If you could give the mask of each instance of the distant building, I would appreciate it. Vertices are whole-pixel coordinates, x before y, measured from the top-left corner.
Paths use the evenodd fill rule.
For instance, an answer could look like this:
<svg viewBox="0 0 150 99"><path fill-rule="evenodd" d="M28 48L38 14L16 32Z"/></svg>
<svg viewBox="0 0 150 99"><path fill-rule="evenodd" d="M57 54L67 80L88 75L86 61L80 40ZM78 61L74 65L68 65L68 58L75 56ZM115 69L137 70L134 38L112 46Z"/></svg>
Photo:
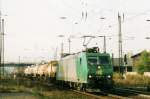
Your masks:
<svg viewBox="0 0 150 99"><path fill-rule="evenodd" d="M123 69L124 73L125 71L129 72L133 71L133 63L131 58L131 54L129 53L125 55L123 59L122 57L122 61L123 63L121 67L119 67L119 58L114 58L113 57L112 62L114 69L115 72L120 71L120 68Z"/></svg>
<svg viewBox="0 0 150 99"><path fill-rule="evenodd" d="M139 53L135 54L136 55L131 56L133 63L133 68L135 71L136 67L136 64L138 60L139 62L142 52Z"/></svg>
<svg viewBox="0 0 150 99"><path fill-rule="evenodd" d="M10 74L14 74L21 73L21 75L24 71L24 67L25 69L26 67L31 65L34 63L5 63L4 66L4 71L2 71L2 67L0 67L1 72L4 72L4 76L9 76Z"/></svg>
<svg viewBox="0 0 150 99"><path fill-rule="evenodd" d="M131 56L133 64L133 69L136 70L136 64L140 59L143 52L144 51L141 52L136 54L132 56ZM149 53L150 53L149 51L148 54ZM149 55L150 55L150 54L149 54Z"/></svg>
<svg viewBox="0 0 150 99"><path fill-rule="evenodd" d="M145 73L145 75L149 76L149 71L150 71L149 66L150 66L150 63L149 62L150 62L149 57L150 57L150 51L145 50L130 57L132 58L132 61L133 61L133 67L135 72L136 71L137 72L138 71L139 72L139 71L142 71L143 72L143 70L144 70ZM142 66L142 69L141 68L138 68L139 66ZM147 71L148 73L146 73ZM144 69L142 70L142 69ZM145 59L144 59L145 58Z"/></svg>

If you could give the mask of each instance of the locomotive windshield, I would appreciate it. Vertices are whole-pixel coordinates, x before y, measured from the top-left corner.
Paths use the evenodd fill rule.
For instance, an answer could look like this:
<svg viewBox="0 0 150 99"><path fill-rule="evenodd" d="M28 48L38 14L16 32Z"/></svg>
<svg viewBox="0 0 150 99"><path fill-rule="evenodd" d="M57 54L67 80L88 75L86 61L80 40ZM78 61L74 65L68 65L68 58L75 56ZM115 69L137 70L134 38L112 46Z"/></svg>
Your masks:
<svg viewBox="0 0 150 99"><path fill-rule="evenodd" d="M99 63L102 64L109 64L109 57L107 56L99 56Z"/></svg>
<svg viewBox="0 0 150 99"><path fill-rule="evenodd" d="M89 57L88 58L88 64L91 65L97 65L98 61L96 56L91 56Z"/></svg>
<svg viewBox="0 0 150 99"><path fill-rule="evenodd" d="M96 65L107 64L111 63L109 61L109 56L89 56L88 59L88 64L91 65Z"/></svg>

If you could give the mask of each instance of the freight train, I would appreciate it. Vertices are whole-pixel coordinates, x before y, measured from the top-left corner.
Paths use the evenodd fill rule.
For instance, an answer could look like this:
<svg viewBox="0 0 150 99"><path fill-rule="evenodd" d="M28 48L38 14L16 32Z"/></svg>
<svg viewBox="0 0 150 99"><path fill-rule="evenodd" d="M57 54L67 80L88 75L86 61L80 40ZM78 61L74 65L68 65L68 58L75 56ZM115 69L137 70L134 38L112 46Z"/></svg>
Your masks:
<svg viewBox="0 0 150 99"><path fill-rule="evenodd" d="M33 66L28 66L28 67L24 69L24 76L32 79L43 80L55 80L56 78L56 72L58 65L58 61L54 60L52 61L51 61L45 64L44 63L40 64L32 65Z"/></svg>
<svg viewBox="0 0 150 99"><path fill-rule="evenodd" d="M35 77L55 77L56 81L61 85L67 85L72 88L80 89L81 90L85 90L88 88L100 88L98 89L105 88L111 88L113 85L112 77L113 75L113 67L111 61L110 55L107 53L100 53L98 47L93 47L95 48L90 48L78 53L72 54L66 56L61 58L59 61L55 61L55 64L49 63L49 64L40 65L38 69L34 69L37 71L32 73L31 70L28 74L32 74L32 76L35 75ZM55 71L52 71L52 68L55 67ZM44 65L46 65L44 70L43 68L42 70L42 66L44 69ZM47 69L49 68L49 65L51 69ZM26 73L27 75L27 70L26 69ZM49 72L49 76L48 74Z"/></svg>

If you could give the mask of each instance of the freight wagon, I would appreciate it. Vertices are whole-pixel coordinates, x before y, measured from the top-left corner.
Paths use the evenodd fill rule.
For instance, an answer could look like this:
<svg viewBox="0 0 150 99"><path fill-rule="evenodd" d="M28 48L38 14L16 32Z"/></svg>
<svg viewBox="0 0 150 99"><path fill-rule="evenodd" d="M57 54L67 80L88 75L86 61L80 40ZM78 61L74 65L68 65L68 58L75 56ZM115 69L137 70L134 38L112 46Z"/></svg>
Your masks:
<svg viewBox="0 0 150 99"><path fill-rule="evenodd" d="M24 71L25 76L28 77L37 79L46 80L55 80L56 76L56 72L58 63L58 61L54 60L52 61L48 62L50 63L36 65L30 66L27 67Z"/></svg>

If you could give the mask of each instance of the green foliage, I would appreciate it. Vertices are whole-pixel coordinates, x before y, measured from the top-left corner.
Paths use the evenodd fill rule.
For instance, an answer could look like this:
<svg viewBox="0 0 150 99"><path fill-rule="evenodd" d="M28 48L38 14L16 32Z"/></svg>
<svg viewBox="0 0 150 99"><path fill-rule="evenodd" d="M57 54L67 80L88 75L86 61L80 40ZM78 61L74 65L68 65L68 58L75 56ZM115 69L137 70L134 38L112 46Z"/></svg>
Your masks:
<svg viewBox="0 0 150 99"><path fill-rule="evenodd" d="M140 74L143 74L145 72L149 72L150 70L150 53L146 52L148 51L143 51L140 58L139 59L136 63L137 68L137 72Z"/></svg>

